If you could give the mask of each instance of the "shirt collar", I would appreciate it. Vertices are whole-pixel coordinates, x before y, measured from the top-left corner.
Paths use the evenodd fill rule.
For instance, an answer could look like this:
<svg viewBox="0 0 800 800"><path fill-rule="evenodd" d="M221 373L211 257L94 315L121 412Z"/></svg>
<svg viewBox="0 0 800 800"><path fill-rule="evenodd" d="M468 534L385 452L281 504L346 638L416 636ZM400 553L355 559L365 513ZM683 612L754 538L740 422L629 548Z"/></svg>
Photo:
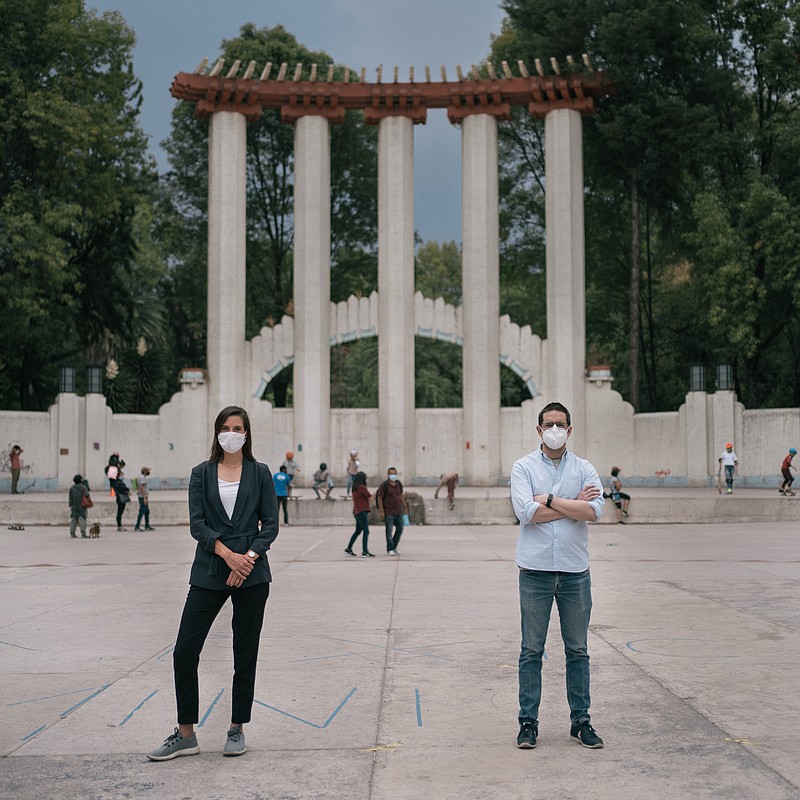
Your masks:
<svg viewBox="0 0 800 800"><path fill-rule="evenodd" d="M538 448L538 452L542 460L543 461L548 464L554 465L554 462L544 453L542 447L543 447L541 443ZM568 458L566 457L570 454L568 449L565 450L561 458L563 463L563 461Z"/></svg>

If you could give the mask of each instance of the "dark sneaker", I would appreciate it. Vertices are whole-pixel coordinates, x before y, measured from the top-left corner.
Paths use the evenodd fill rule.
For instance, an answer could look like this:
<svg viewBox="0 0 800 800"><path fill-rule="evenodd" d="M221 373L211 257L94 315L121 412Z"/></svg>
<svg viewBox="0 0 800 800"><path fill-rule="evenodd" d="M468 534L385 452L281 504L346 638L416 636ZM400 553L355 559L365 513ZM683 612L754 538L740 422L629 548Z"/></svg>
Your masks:
<svg viewBox="0 0 800 800"><path fill-rule="evenodd" d="M584 720L583 722L572 725L570 735L573 740L588 748L595 749L604 748L603 740L598 736L588 720Z"/></svg>
<svg viewBox="0 0 800 800"><path fill-rule="evenodd" d="M167 737L162 746L147 755L147 758L152 761L163 761L170 760L179 756L187 756L199 753L200 751L195 732L189 737L185 737L181 735L177 726L171 735Z"/></svg>
<svg viewBox="0 0 800 800"><path fill-rule="evenodd" d="M531 749L536 747L538 732L538 726L534 723L527 721L520 723L520 730L516 742L518 748L523 749Z"/></svg>
<svg viewBox="0 0 800 800"><path fill-rule="evenodd" d="M153 527L147 526L145 528L146 531L152 531L157 530Z"/></svg>
<svg viewBox="0 0 800 800"><path fill-rule="evenodd" d="M227 733L227 739L223 749L223 756L238 756L246 753L245 737L241 727L231 727Z"/></svg>
<svg viewBox="0 0 800 800"><path fill-rule="evenodd" d="M375 557L374 554L373 554L369 552L365 552L360 556L363 558L373 558Z"/></svg>
<svg viewBox="0 0 800 800"><path fill-rule="evenodd" d="M347 548L343 551L347 554L354 557L356 556L356 553L351 550L352 549Z"/></svg>

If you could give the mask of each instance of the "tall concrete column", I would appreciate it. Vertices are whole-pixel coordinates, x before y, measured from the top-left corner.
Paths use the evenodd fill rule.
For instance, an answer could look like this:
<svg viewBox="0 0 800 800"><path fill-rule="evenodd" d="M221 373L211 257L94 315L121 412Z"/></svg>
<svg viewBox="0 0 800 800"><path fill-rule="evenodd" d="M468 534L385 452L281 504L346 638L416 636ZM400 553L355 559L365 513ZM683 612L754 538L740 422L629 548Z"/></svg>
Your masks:
<svg viewBox="0 0 800 800"><path fill-rule="evenodd" d="M302 482L306 484L321 462L331 463L337 454L330 453L330 156L329 121L323 116L309 115L298 118L295 125L294 248L294 322L295 340L294 383L294 411L295 443L299 451L295 456L305 471Z"/></svg>
<svg viewBox="0 0 800 800"><path fill-rule="evenodd" d="M580 453L583 448L585 429L585 261L583 153L582 148L582 120L579 111L558 108L545 115L546 231L547 335L548 393L545 402L558 401L570 408L574 430L570 448Z"/></svg>
<svg viewBox="0 0 800 800"><path fill-rule="evenodd" d="M209 143L208 233L208 298L207 349L209 380L209 417L213 420L223 407L233 404L246 405L246 392L243 383L245 359L246 232L246 117L238 112L221 111L213 113L210 120Z"/></svg>
<svg viewBox="0 0 800 800"><path fill-rule="evenodd" d="M469 485L494 484L501 473L500 454L499 277L499 226L497 120L486 113L464 116L462 123L462 168L463 378L464 462L465 480Z"/></svg>
<svg viewBox="0 0 800 800"><path fill-rule="evenodd" d="M389 466L395 466L408 484L415 475L415 428L414 228L413 215L414 190L413 169L413 123L410 118L397 116L380 119L379 125L378 166L379 188L378 233L379 248L378 269L379 297L379 457L381 475Z"/></svg>

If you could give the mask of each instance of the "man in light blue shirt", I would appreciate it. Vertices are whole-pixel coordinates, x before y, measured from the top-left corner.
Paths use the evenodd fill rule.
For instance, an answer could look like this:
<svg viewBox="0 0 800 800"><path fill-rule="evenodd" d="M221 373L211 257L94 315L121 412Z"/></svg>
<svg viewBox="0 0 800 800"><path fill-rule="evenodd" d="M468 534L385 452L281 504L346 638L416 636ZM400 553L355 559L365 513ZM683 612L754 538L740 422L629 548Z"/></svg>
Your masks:
<svg viewBox="0 0 800 800"><path fill-rule="evenodd" d="M593 465L566 450L566 443L572 432L570 413L565 406L556 402L545 406L539 413L537 431L542 440L540 448L518 460L511 471L511 499L521 527L515 556L519 575L522 641L519 663L520 731L517 738L518 748L534 748L538 735L538 712L541 695L542 662L553 600L558 607L562 637L565 649L567 694L570 710L572 740L592 749L603 748L603 743L590 724L589 658L587 649L588 629L592 604L588 546L588 522L599 520L604 503L601 481Z"/></svg>

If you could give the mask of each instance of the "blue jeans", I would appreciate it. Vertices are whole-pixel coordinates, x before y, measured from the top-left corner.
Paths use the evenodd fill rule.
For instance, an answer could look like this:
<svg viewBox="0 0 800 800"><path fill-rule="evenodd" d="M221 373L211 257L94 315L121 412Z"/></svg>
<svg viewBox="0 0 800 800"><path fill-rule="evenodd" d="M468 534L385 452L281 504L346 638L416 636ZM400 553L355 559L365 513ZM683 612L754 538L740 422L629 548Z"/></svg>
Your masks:
<svg viewBox="0 0 800 800"><path fill-rule="evenodd" d="M390 515L385 515L385 528L387 551L396 550L398 546L404 529L403 516L399 515L394 516ZM394 527L394 536L392 533Z"/></svg>
<svg viewBox="0 0 800 800"><path fill-rule="evenodd" d="M139 510L135 527L136 529L140 529L142 519L144 519L146 528L150 528L149 513L149 504L145 503L143 498L139 495L138 499L139 505Z"/></svg>
<svg viewBox="0 0 800 800"><path fill-rule="evenodd" d="M520 705L519 720L537 722L541 696L541 668L553 600L557 603L566 658L566 689L572 724L590 719L590 674L587 647L588 628L592 604L590 570L578 573L520 570L519 576L522 642L519 664L519 695Z"/></svg>

